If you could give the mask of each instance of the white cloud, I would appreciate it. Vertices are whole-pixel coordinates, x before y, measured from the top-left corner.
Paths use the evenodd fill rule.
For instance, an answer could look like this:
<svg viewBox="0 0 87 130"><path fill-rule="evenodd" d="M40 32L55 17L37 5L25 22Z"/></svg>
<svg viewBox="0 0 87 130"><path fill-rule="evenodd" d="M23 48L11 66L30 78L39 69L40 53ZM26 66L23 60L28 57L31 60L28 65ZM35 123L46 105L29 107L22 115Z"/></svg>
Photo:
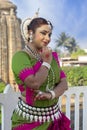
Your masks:
<svg viewBox="0 0 87 130"><path fill-rule="evenodd" d="M87 49L87 38L83 38L85 39L78 39L79 44L82 49Z"/></svg>
<svg viewBox="0 0 87 130"><path fill-rule="evenodd" d="M40 8L40 12L39 16L42 17L43 17L49 20L53 23L54 27L53 36L52 43L53 42L56 37L57 36L63 31L64 31L70 35L72 35L76 37L78 41L79 38L80 43L78 44L82 44L82 41L84 41L84 45L86 46L86 42L87 38L86 39L87 29L87 25L86 27L87 19L87 8L86 10L87 1L85 1L81 2L81 4L79 8L81 10L77 10L76 5L76 3L78 8L78 6L77 2L73 1L72 10L69 6L67 0L25 0L27 1L23 0L19 1L20 0L12 0L17 6L18 7L17 11L18 13L18 17L22 18L23 19L28 17L32 17L34 15L38 8ZM81 34L85 34L84 36ZM75 7L74 5L75 3ZM51 42L51 46L52 44Z"/></svg>

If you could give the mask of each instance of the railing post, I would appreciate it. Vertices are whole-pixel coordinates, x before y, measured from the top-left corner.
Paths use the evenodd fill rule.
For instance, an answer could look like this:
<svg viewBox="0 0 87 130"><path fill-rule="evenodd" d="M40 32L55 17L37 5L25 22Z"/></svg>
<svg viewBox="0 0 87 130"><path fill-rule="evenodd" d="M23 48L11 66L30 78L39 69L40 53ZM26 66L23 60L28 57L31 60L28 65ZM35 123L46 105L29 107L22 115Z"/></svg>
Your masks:
<svg viewBox="0 0 87 130"><path fill-rule="evenodd" d="M1 106L2 110L1 108L2 112L2 121L1 130L11 130L11 118L14 108L15 108L18 101L18 98L20 95L19 91L18 93L13 91L12 87L8 84L5 89L3 95L1 92L0 97L0 102Z"/></svg>
<svg viewBox="0 0 87 130"><path fill-rule="evenodd" d="M83 130L87 130L87 89L84 93L83 100Z"/></svg>
<svg viewBox="0 0 87 130"><path fill-rule="evenodd" d="M8 113L8 109L7 109L7 106L4 106L4 105L2 106L2 121L3 122L1 127L2 127L2 130L11 130L11 118L10 117L12 117L9 114L12 114L12 113ZM8 116L7 113L8 113Z"/></svg>
<svg viewBox="0 0 87 130"><path fill-rule="evenodd" d="M66 115L70 120L70 95L67 95L66 98Z"/></svg>
<svg viewBox="0 0 87 130"><path fill-rule="evenodd" d="M75 130L79 130L79 96L78 91L76 95L75 93Z"/></svg>

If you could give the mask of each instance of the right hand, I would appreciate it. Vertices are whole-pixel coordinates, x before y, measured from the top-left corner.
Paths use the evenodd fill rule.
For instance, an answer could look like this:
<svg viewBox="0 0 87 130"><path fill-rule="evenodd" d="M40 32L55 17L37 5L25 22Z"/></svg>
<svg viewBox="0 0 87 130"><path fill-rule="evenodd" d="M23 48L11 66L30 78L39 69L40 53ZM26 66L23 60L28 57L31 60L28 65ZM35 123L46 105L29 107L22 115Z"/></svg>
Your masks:
<svg viewBox="0 0 87 130"><path fill-rule="evenodd" d="M34 101L39 100L50 100L52 97L51 93L47 92L43 92L39 90L37 90L33 91L37 94L36 95L34 99ZM40 94L40 92L41 92L41 93Z"/></svg>
<svg viewBox="0 0 87 130"><path fill-rule="evenodd" d="M50 47L44 47L43 46L42 51L40 54L43 61L44 62L48 62L50 64L52 60L52 51Z"/></svg>

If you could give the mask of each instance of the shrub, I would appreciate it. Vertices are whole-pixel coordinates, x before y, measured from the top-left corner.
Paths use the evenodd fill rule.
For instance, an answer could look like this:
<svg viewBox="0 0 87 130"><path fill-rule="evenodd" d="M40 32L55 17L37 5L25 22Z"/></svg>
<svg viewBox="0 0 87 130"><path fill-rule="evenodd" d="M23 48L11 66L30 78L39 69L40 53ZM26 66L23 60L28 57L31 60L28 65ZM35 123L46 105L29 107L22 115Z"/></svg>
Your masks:
<svg viewBox="0 0 87 130"><path fill-rule="evenodd" d="M4 82L0 82L0 93L2 93L3 92L5 87L5 83Z"/></svg>
<svg viewBox="0 0 87 130"><path fill-rule="evenodd" d="M4 82L0 82L0 93L3 93L5 87L5 83ZM0 125L1 123L1 105L0 107Z"/></svg>
<svg viewBox="0 0 87 130"><path fill-rule="evenodd" d="M63 67L63 69L67 77L67 80L69 84L69 86L86 86L87 84L87 67L85 66L81 66L79 67Z"/></svg>

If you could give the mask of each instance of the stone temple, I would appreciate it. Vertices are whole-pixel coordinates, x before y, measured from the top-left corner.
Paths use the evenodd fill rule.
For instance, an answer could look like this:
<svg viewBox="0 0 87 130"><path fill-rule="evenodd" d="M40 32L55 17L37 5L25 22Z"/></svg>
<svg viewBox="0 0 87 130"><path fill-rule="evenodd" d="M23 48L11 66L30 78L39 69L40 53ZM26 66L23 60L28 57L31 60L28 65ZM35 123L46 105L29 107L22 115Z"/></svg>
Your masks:
<svg viewBox="0 0 87 130"><path fill-rule="evenodd" d="M21 19L17 18L16 13L17 8L13 3L8 0L0 0L0 80L4 81L6 83L14 84L14 80L13 75L11 68L12 57L13 55L16 51L21 49L22 47L22 40L21 33L20 29Z"/></svg>
<svg viewBox="0 0 87 130"><path fill-rule="evenodd" d="M13 54L17 51L22 49L24 45L24 43L23 39L21 35L21 19L17 17L17 12L16 14L17 6L13 4L10 0L0 0L0 82L3 81L7 84L10 83L10 84L15 86L15 82L13 74L11 67L12 59ZM28 18L30 19L30 22L33 18L38 17L39 12L39 8L38 10L32 18Z"/></svg>

